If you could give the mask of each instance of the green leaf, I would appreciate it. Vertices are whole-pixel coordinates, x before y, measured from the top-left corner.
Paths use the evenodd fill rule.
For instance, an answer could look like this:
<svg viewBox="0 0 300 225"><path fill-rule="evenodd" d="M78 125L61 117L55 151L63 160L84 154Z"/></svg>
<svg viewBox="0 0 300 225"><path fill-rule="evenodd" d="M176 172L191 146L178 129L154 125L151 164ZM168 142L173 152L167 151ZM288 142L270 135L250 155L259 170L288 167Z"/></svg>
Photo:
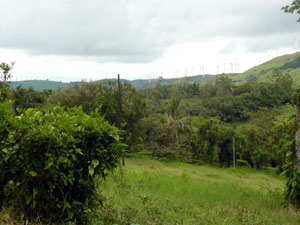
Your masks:
<svg viewBox="0 0 300 225"><path fill-rule="evenodd" d="M68 160L68 158L63 156L60 156L58 162L61 163L66 163Z"/></svg>
<svg viewBox="0 0 300 225"><path fill-rule="evenodd" d="M76 148L75 151L78 155L79 154L83 155L82 151L80 150L82 149Z"/></svg>
<svg viewBox="0 0 300 225"><path fill-rule="evenodd" d="M297 181L295 179L292 183L292 187L295 188L297 185Z"/></svg>
<svg viewBox="0 0 300 225"><path fill-rule="evenodd" d="M91 176L94 174L94 169L91 165L88 167L89 173Z"/></svg>
<svg viewBox="0 0 300 225"><path fill-rule="evenodd" d="M74 201L73 200L72 205L82 205L82 203L78 201Z"/></svg>
<svg viewBox="0 0 300 225"><path fill-rule="evenodd" d="M99 160L94 159L93 161L92 159L92 163L94 169L95 168L99 165Z"/></svg>
<svg viewBox="0 0 300 225"><path fill-rule="evenodd" d="M48 160L46 164L45 169L49 169L53 164L53 160Z"/></svg>
<svg viewBox="0 0 300 225"><path fill-rule="evenodd" d="M38 174L34 171L30 171L29 173L32 177L36 177Z"/></svg>
<svg viewBox="0 0 300 225"><path fill-rule="evenodd" d="M27 195L26 198L26 205L30 204L30 203L32 199L32 195Z"/></svg>

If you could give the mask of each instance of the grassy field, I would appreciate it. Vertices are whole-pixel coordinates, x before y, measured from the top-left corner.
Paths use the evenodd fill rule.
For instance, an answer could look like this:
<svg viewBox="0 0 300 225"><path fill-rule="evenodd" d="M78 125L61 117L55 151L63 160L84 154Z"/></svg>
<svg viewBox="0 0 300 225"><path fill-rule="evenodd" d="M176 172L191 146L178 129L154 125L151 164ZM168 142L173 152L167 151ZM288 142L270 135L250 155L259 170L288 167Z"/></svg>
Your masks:
<svg viewBox="0 0 300 225"><path fill-rule="evenodd" d="M97 195L99 199L103 199L102 205L91 211L91 224L108 225L112 224L129 225L177 225L188 225L192 224L203 225L213 224L220 225L289 225L300 225L300 213L291 207L284 206L283 194L285 182L284 178L278 175L272 170L257 171L253 169L241 168L236 169L194 165L177 162L164 162L143 158L131 158L126 160L126 166L117 170L104 181L100 181ZM10 218L8 211L2 211L0 215L0 224L18 224Z"/></svg>
<svg viewBox="0 0 300 225"><path fill-rule="evenodd" d="M279 224L300 224L300 214L290 207L283 207L284 178L277 175L272 171L258 171L251 169L216 168L207 166L200 166L174 162L162 162L150 159L132 158L126 160L126 168L118 170L99 186L99 194L106 197L102 207L94 213L94 224L101 224L223 224L255 224L259 225L266 224L274 225Z"/></svg>

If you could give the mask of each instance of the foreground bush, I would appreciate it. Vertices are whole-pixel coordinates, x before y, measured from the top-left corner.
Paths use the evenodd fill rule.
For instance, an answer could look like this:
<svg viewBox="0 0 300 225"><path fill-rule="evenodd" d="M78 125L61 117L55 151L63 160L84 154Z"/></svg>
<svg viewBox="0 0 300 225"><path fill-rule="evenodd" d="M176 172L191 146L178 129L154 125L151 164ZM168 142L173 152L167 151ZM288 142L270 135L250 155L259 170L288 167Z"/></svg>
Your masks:
<svg viewBox="0 0 300 225"><path fill-rule="evenodd" d="M0 151L1 184L0 191L5 202L14 208L16 213L24 220L32 220L37 218L48 223L60 223L72 221L80 224L85 223L87 214L93 203L93 196L95 188L95 176L105 177L107 171L112 170L117 166L120 153L123 147L119 141L118 130L112 126L96 111L87 116L80 108L65 109L59 106L49 106L39 110L29 109L18 117L11 116L9 112L10 104L2 105L0 107L1 118L0 123L2 138L0 144Z"/></svg>

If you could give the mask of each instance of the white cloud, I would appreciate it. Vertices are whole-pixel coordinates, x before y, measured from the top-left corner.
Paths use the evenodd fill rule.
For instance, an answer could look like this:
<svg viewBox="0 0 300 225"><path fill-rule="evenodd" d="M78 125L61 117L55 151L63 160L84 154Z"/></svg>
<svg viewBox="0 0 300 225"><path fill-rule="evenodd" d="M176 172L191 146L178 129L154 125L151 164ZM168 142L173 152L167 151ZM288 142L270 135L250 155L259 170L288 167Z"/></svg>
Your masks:
<svg viewBox="0 0 300 225"><path fill-rule="evenodd" d="M129 78L136 77L149 77L154 70L156 74L176 74L180 67L180 76L184 75L185 67L200 72L200 65L206 68L204 72L215 73L227 64L239 61L241 65L241 70L256 64L256 61L271 55L298 50L295 46L294 35L299 35L299 23L296 23L296 15L284 14L280 9L283 5L290 4L285 0L254 0L250 1L232 0L223 1L219 0L202 1L194 0L119 0L115 1L95 0L54 0L50 1L34 0L12 0L0 2L0 60L5 61L13 60L17 62L14 73L20 79L36 77L63 80L97 79L119 73Z"/></svg>

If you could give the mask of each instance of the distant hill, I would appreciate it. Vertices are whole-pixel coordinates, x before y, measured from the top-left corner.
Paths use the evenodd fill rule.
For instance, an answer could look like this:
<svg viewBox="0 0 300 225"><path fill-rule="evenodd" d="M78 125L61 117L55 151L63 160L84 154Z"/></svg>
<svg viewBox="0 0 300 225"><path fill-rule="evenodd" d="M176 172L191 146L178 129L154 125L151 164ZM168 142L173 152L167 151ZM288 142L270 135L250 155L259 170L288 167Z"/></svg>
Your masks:
<svg viewBox="0 0 300 225"><path fill-rule="evenodd" d="M280 70L281 72L290 74L293 77L295 85L300 85L300 52L295 52L297 53L280 56L273 59L260 65L254 67L248 70L243 73L237 74L225 74L232 78L234 83L239 84L245 83L249 81L266 81L271 79L272 75L274 69ZM199 75L187 77L167 79L160 78L158 79L139 79L130 81L122 78L121 83L127 82L137 89L142 89L159 84L162 85L166 85L176 83L193 82L197 82L204 83L214 79L218 76L212 75L207 74L205 75ZM16 88L18 86L25 88L31 87L37 91L41 91L47 89L55 89L68 87L81 82L72 82L68 83L45 80L29 80L27 81L11 81L10 84L12 88ZM117 79L104 79L99 81L105 84L105 83L109 81L114 81Z"/></svg>
<svg viewBox="0 0 300 225"><path fill-rule="evenodd" d="M215 78L215 76L206 74L207 75L199 75L186 77L178 78L165 79L161 78L155 79L141 79L135 80L129 81L131 80L126 80L122 79L121 81L122 83L127 82L131 84L134 87L138 89L144 89L149 87L154 86L158 84L163 85L167 85L176 83L191 82L206 82ZM105 80L100 80L100 82L105 82ZM115 79L108 79L111 80L117 80Z"/></svg>
<svg viewBox="0 0 300 225"><path fill-rule="evenodd" d="M53 81L43 80L29 80L25 81L11 81L10 84L12 88L16 89L16 87L20 86L24 88L28 88L31 87L36 90L38 91L42 91L46 89L50 89L54 90L60 88L64 88L69 86L73 84L71 83L66 83Z"/></svg>
<svg viewBox="0 0 300 225"><path fill-rule="evenodd" d="M174 83L191 82L206 82L210 80L214 79L215 75L196 75L198 76L185 77L181 78L163 79L144 79L132 80L132 81L124 79L121 79L121 82L124 83L126 82L131 84L134 87L138 89L145 89L145 88L159 84L162 85L166 85ZM70 82L68 83L60 82L45 80L29 80L27 81L11 81L10 83L11 87L15 89L16 87L20 86L24 88L28 88L30 87L38 91L42 91L46 89L50 89L54 90L56 89L63 88L74 85L74 84L78 84L81 82ZM97 81L99 82L106 83L109 81L116 81L116 79L104 79L102 80Z"/></svg>
<svg viewBox="0 0 300 225"><path fill-rule="evenodd" d="M273 73L273 69L276 69L284 73L290 74L292 76L295 85L300 85L300 52L295 52L297 53L285 55L274 58L273 59L262 64L254 67L248 70L241 74L237 75L233 77L232 78L235 83L244 83L248 81L266 81L271 79Z"/></svg>

